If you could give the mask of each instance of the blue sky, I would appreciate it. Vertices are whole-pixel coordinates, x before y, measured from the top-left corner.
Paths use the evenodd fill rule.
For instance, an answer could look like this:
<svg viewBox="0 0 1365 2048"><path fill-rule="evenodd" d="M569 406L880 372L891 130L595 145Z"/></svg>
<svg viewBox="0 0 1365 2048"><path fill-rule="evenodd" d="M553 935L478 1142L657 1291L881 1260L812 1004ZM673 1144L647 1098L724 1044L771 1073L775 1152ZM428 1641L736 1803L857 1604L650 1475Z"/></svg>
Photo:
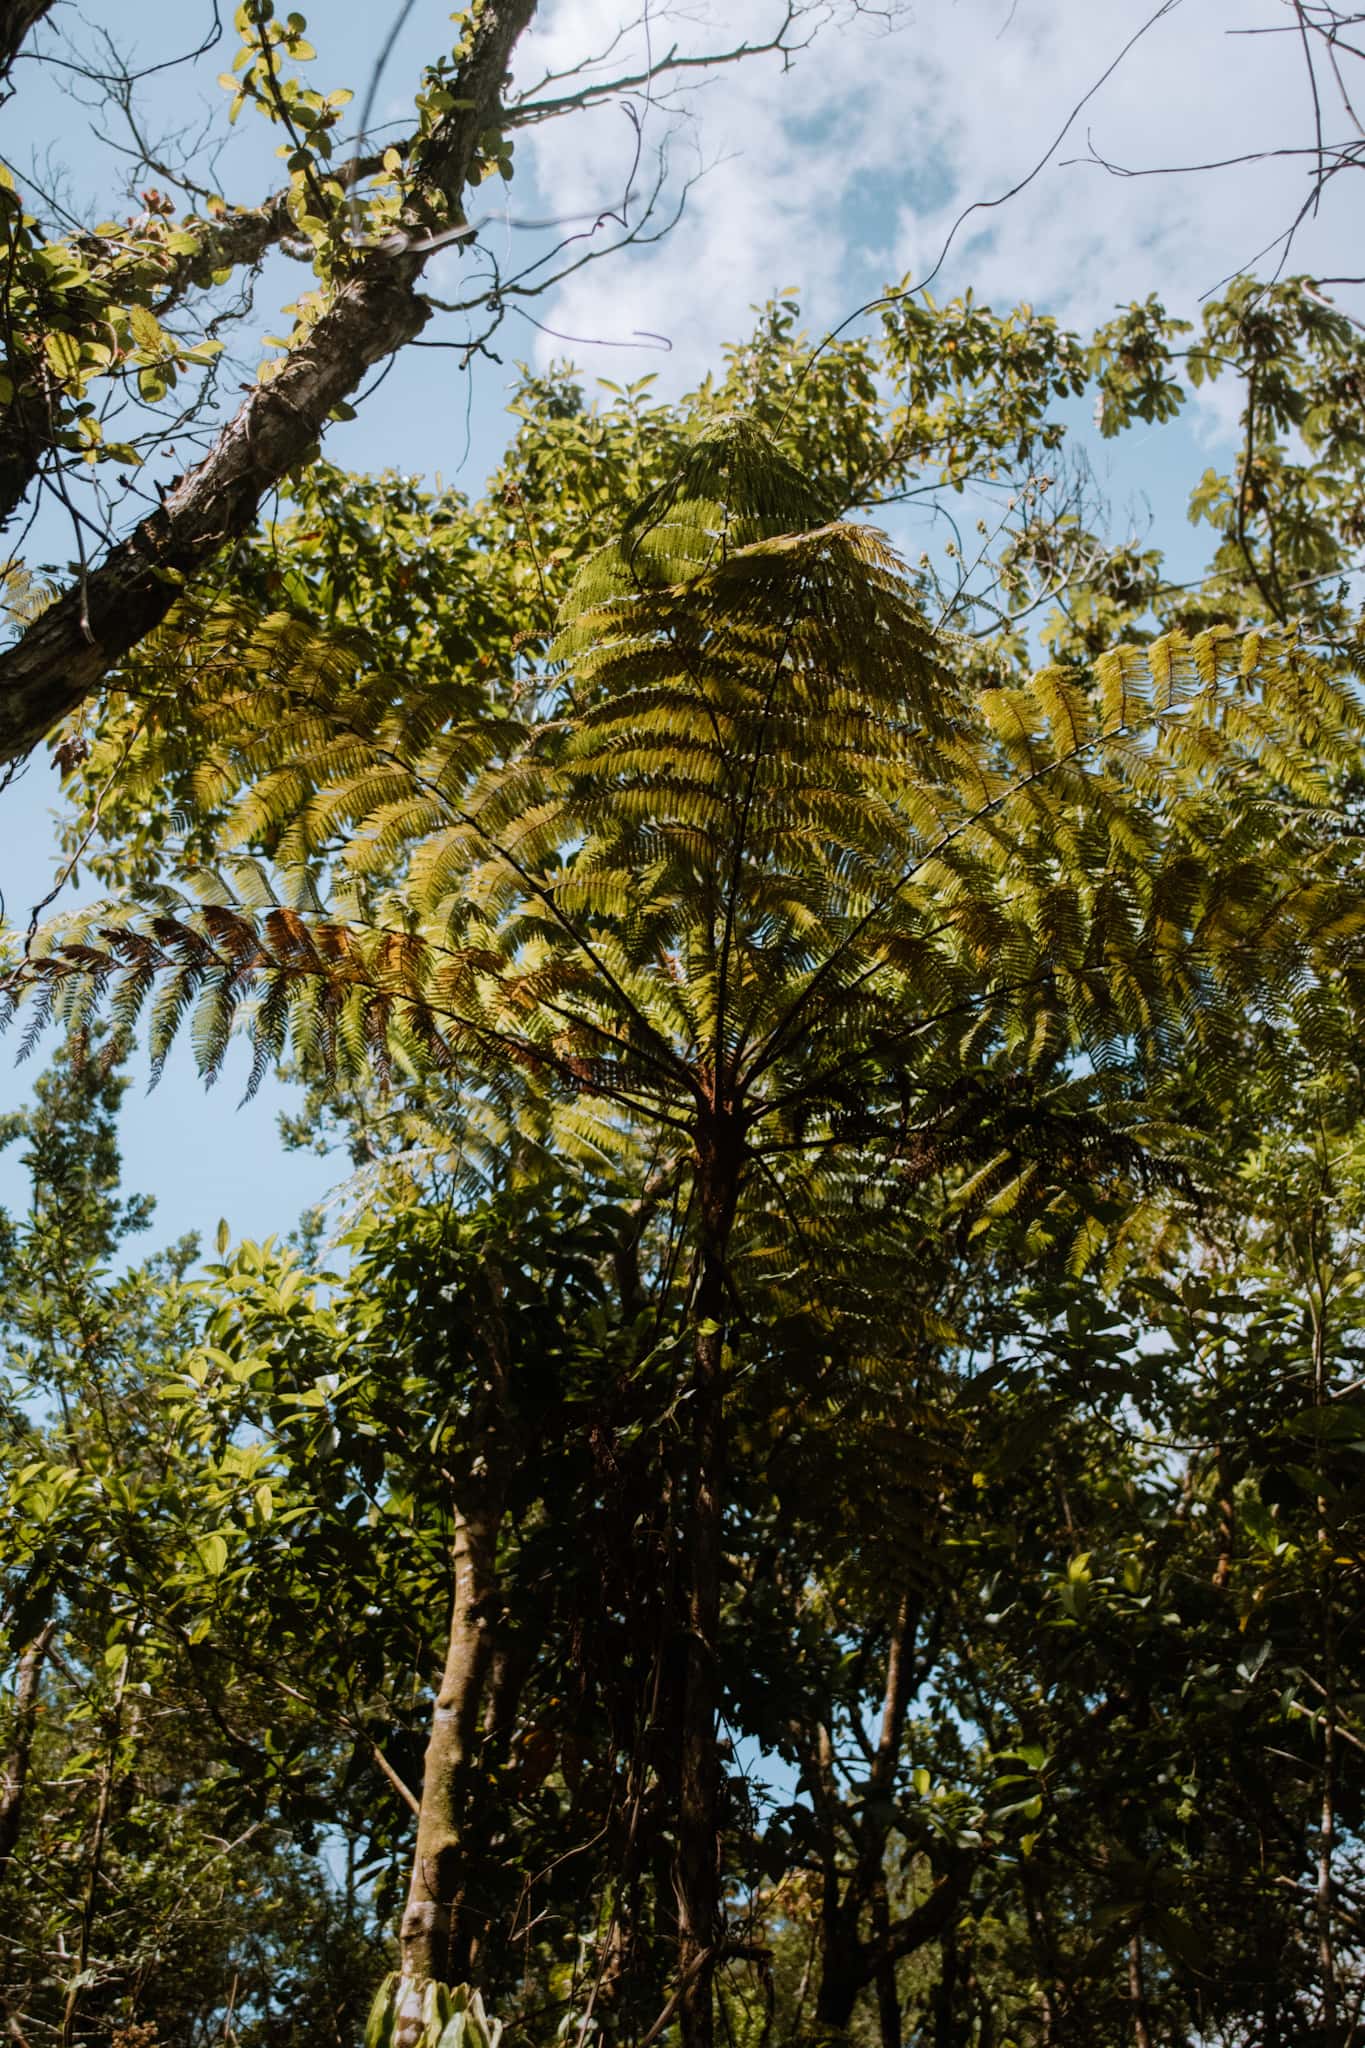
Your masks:
<svg viewBox="0 0 1365 2048"><path fill-rule="evenodd" d="M400 468L477 489L508 434L505 382L515 361L573 357L589 378L657 373L664 390L686 389L748 328L751 305L796 285L817 333L906 271L927 271L963 206L1007 192L1044 156L1067 115L1154 12L1154 0L918 0L887 27L834 3L830 22L785 74L773 59L755 60L645 110L643 177L666 144L673 185L700 172L679 227L660 243L593 263L529 308L542 324L594 342L564 343L513 317L495 342L506 368L480 361L470 381L453 353L410 351L327 448L354 468ZM1153 290L1184 311L1257 254L1297 208L1304 168L1294 158L1213 174L1117 178L1083 159L1089 149L1132 170L1206 160L1302 139L1308 130L1307 90L1280 35L1283 0L1182 0L1147 29L1033 182L1006 206L969 217L934 288L943 296L969 285L998 305L1021 297L1080 325ZM236 1234L283 1232L338 1179L345 1163L283 1152L275 1130L278 1087L238 1108L245 1059L207 1096L183 1048L150 1096L137 1075L123 1114L128 1183L158 1197L157 1237L194 1229L209 1239L221 1215ZM1193 574L1200 555L1182 514L1190 482L1226 446L1227 419L1208 409L1177 425L1091 449L1119 525L1135 520ZM533 130L518 143L518 177L494 202L516 218L592 216L621 197L635 143L617 107ZM118 159L92 135L68 75L28 64L5 114L3 151L22 179L32 164L71 196L118 212ZM40 758L0 800L0 884L10 918L21 924L54 879L52 772ZM184 0L91 0L58 11L77 43L104 25L124 52L154 62L197 41L211 10ZM635 16L628 0L548 0L518 60L522 83L589 57ZM319 85L363 85L397 7L329 0L308 10ZM721 0L672 17L662 4L621 43L617 61L630 70L645 36L686 50L760 37L780 9L763 0ZM232 56L232 31L215 54L147 81L147 121L155 133L204 119L221 138L224 97L215 81ZM374 123L403 122L406 89L422 59L449 44L448 1L416 0L379 85ZM1345 193L1304 231L1289 267L1324 272L1365 271L1365 234ZM215 182L243 203L278 182L273 136L245 117L227 141ZM253 332L281 331L276 307L299 289L297 272L278 262L263 274ZM511 226L490 224L483 236L506 264L542 244ZM0 1043L0 1109L23 1101L31 1077ZM68 553L64 531L43 513L31 539L31 560ZM438 257L430 288L452 293L469 257ZM0 1154L0 1203L17 1195L15 1161Z"/></svg>

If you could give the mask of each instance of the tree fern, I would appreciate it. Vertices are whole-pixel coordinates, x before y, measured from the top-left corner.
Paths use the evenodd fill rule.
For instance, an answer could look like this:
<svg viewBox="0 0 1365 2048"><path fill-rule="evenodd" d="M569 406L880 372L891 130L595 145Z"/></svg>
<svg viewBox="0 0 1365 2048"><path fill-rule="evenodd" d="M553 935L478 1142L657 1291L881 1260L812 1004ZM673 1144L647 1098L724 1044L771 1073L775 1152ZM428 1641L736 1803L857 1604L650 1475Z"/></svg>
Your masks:
<svg viewBox="0 0 1365 2048"><path fill-rule="evenodd" d="M353 641L331 648L276 622L255 642L229 617L205 657L241 665L236 694L216 677L198 788L217 835L198 900L91 913L11 978L8 998L83 1024L107 1005L119 1046L147 1012L154 1065L187 1022L203 1072L216 1074L239 1017L255 1038L254 1082L286 1049L341 1081L424 1069L451 1095L599 1171L664 1139L692 1176L685 1664L675 1882L680 1906L680 1997L689 2038L705 2039L716 1916L715 1632L719 1615L728 1334L755 1287L779 1286L773 1251L948 1170L962 1221L1012 1230L1088 1166L1132 1174L1155 1133L1134 1127L1142 1083L1190 1043L1206 1064L1233 1056L1249 1006L1267 1019L1305 1011L1325 977L1356 968L1365 907L1336 783L1359 754L1360 712L1353 692L1295 642L1209 633L1108 655L1089 678L1046 669L1027 684L975 688L919 615L897 557L874 529L826 519L805 481L742 422L706 439L579 575L530 717L495 719L464 698L411 702ZM1093 1247L1081 1212L1077 1256Z"/></svg>
<svg viewBox="0 0 1365 2048"><path fill-rule="evenodd" d="M1104 656L1091 679L1046 668L1026 684L971 691L919 615L892 550L870 527L825 522L808 486L755 432L741 424L700 442L677 478L643 505L577 580L534 722L518 725L460 701L406 705L355 638L328 643L290 622L218 618L200 648L214 674L197 790L218 834L201 908L95 915L12 980L12 1001L42 990L73 1018L116 990L115 1024L127 1034L157 976L167 982L151 1024L155 1060L193 1007L196 1054L210 1076L248 999L260 1073L294 1036L341 1077L402 1057L573 1104L575 1130L596 1103L606 1146L638 1118L686 1126L702 1106L742 1117L752 1145L816 1143L823 1103L960 1056L969 1065L1000 1053L1033 1068L1084 1050L1099 1066L1152 1060L1193 1030L1213 1056L1246 1002L1294 1001L1314 948L1325 966L1351 947L1360 909L1332 790L1358 744L1354 695L1294 641L1217 632ZM311 919L268 898L317 899L322 884L332 909ZM246 731L228 677L253 706Z"/></svg>

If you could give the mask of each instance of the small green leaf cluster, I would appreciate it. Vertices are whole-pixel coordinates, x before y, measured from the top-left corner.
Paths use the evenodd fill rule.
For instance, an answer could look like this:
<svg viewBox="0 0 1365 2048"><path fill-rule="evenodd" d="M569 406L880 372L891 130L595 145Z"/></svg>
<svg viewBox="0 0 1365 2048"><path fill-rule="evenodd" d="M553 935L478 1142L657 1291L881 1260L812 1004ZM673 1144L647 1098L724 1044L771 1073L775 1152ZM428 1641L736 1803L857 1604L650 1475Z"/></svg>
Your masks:
<svg viewBox="0 0 1365 2048"><path fill-rule="evenodd" d="M200 223L178 227L151 213L139 220L103 222L88 234L61 243L40 240L37 220L25 211L9 173L0 166L0 230L8 246L10 263L6 294L9 340L5 370L0 375L0 467L10 439L22 447L26 432L91 464L105 460L136 467L142 458L132 443L106 437L100 406L89 392L97 380L109 378L129 384L148 404L160 401L187 369L210 366L223 344L211 336L187 343L163 326L153 306L173 296L203 247Z"/></svg>
<svg viewBox="0 0 1365 2048"><path fill-rule="evenodd" d="M429 1980L422 1995L421 2030L414 2038L422 2048L497 2048L502 2034L502 2022L488 2019L480 1992L467 1985L451 1987ZM365 2028L365 2048L390 2048L396 2023L401 1979L393 1974L379 1988Z"/></svg>

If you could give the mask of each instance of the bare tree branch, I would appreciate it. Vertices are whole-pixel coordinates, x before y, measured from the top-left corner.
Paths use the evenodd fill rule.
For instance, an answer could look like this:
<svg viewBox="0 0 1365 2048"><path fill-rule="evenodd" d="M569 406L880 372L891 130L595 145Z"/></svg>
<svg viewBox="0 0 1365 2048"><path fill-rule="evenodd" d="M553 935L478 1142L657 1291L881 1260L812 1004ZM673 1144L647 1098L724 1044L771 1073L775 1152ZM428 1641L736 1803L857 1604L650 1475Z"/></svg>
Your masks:
<svg viewBox="0 0 1365 2048"><path fill-rule="evenodd" d="M1309 167L1307 194L1286 226L1229 276L1252 269L1274 251L1279 251L1276 274L1283 274L1302 224L1320 210L1322 199L1332 181L1346 170L1365 169L1365 130L1355 101L1365 69L1352 74L1342 67L1352 62L1365 68L1365 49L1347 32L1365 29L1365 13L1339 5L1339 0L1282 0L1287 18L1281 25L1229 30L1235 36L1289 35L1296 44L1309 94L1312 128L1308 141L1289 147L1251 148L1212 160L1131 167L1111 160L1100 153L1088 137L1087 160L1120 179L1172 176L1234 168L1279 159L1305 158ZM1329 137L1316 60L1325 60L1349 131L1338 139Z"/></svg>
<svg viewBox="0 0 1365 2048"><path fill-rule="evenodd" d="M743 41L720 53L681 54L675 44L663 56L636 71L609 80L586 83L570 94L537 99L526 96L513 104L508 113L509 126L517 128L533 125L633 91L649 91L658 80L676 72L703 71L756 56L778 54L786 61L809 45L822 22L808 19L812 10L789 0L782 23L771 35L760 42ZM806 23L801 37L793 35L797 23Z"/></svg>

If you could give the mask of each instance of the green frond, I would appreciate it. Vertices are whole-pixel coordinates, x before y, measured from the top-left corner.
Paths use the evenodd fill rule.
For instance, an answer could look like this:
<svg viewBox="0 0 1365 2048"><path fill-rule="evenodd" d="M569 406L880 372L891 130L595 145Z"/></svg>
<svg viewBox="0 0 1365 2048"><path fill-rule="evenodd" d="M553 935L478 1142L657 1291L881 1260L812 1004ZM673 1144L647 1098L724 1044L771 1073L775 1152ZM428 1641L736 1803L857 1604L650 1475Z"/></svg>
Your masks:
<svg viewBox="0 0 1365 2048"><path fill-rule="evenodd" d="M330 639L290 618L208 608L195 625L204 685L132 749L132 781L186 777L213 828L192 904L166 901L66 928L9 980L5 1001L82 1024L106 1008L122 1043L149 1013L154 1070L187 1020L201 1070L216 1074L235 1030L253 1041L252 1089L286 1049L340 1079L433 1073L459 1118L514 1116L595 1169L661 1125L686 1134L706 1099L744 1109L757 1158L765 1145L806 1186L856 1130L872 1150L947 1145L912 1105L999 1068L1040 1087L1078 1052L1102 1078L1134 1087L1193 1038L1224 1059L1239 1008L1301 1017L1306 1038L1327 1031L1308 996L1358 951L1365 913L1336 808L1341 774L1358 760L1363 720L1354 688L1291 638L1215 631L1111 651L1085 676L1047 666L1024 684L980 688L916 608L911 582L882 534L829 519L807 483L748 421L697 440L680 469L583 568L565 601L540 720L488 715L460 686L408 694L357 635ZM996 1228L1042 1184L1022 1154L987 1143L987 1125L952 1158L961 1197Z"/></svg>

